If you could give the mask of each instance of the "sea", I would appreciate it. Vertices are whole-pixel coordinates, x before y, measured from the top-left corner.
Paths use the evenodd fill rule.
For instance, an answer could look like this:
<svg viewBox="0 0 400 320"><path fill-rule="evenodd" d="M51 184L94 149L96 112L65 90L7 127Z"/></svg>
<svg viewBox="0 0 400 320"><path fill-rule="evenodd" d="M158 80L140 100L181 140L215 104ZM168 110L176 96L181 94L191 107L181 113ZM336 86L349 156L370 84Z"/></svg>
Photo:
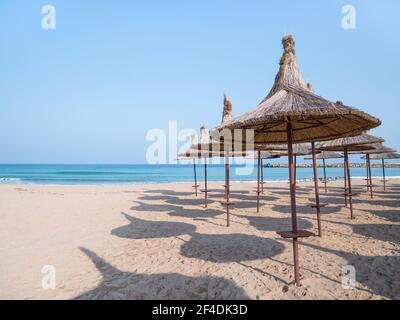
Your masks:
<svg viewBox="0 0 400 320"><path fill-rule="evenodd" d="M97 164L93 165L86 164L82 165L74 164L63 165L59 164L33 165L23 164L0 164L0 184L44 184L67 185L105 185L163 183L193 182L194 178L194 171L193 164L163 165L135 164L119 165L101 165ZM257 170L255 166L251 172L243 172L244 167L239 165L231 165L230 178L232 183L257 181ZM288 181L288 168L264 168L264 180L268 182ZM224 165L215 165L207 165L207 176L209 181L224 181ZM297 168L297 180L311 180L313 176L312 168ZM343 168L326 168L327 177L333 180L343 178ZM351 177L360 179L366 176L366 168L351 168ZM400 178L400 168L386 168L386 178ZM204 165L199 163L196 167L198 183L204 181ZM374 178L382 178L382 169L373 167L372 174ZM319 177L323 177L323 168L318 168Z"/></svg>

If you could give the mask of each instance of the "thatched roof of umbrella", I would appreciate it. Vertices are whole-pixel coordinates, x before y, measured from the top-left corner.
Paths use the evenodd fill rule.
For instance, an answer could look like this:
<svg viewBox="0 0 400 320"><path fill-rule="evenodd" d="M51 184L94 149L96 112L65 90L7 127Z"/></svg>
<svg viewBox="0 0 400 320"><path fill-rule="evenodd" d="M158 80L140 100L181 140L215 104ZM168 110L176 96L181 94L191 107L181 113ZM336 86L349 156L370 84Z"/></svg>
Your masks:
<svg viewBox="0 0 400 320"><path fill-rule="evenodd" d="M200 139L199 143L192 144L190 148L185 152L178 155L178 160L184 160L200 158L226 157L226 154L224 149L224 145L220 143L210 139L210 137L207 132L205 127L203 125L200 129ZM247 151L233 151L228 154L232 157L241 157L247 155Z"/></svg>
<svg viewBox="0 0 400 320"><path fill-rule="evenodd" d="M347 148L348 152L361 152L370 150L374 150L373 144L380 143L384 142L385 140L379 137L376 137L368 134L359 135L354 137L349 137L341 138L333 140L321 142L315 145L317 149L323 151L343 151Z"/></svg>
<svg viewBox="0 0 400 320"><path fill-rule="evenodd" d="M206 130L205 126L200 127L200 139L198 143L194 143L194 138L192 138L192 144L189 149L185 152L178 155L178 159L208 158L219 157L224 157L227 155L224 144L218 141L212 139L212 138ZM224 105L221 125L225 123L233 118L232 113L232 104L227 97L224 93ZM244 147L240 150L230 151L228 156L236 157L245 156L247 155L246 148Z"/></svg>
<svg viewBox="0 0 400 320"><path fill-rule="evenodd" d="M287 132L286 127L289 117L293 127L293 141L299 143L303 142L331 140L339 137L356 135L380 125L380 120L360 110L346 106L341 102L331 102L313 93L302 77L295 53L295 43L292 35L287 35L282 40L284 52L280 62L280 68L272 88L264 100L254 109L220 126L216 130L229 129L255 129L255 143L287 143Z"/></svg>
<svg viewBox="0 0 400 320"><path fill-rule="evenodd" d="M261 151L260 154L260 159L277 159L281 157L280 155L267 151ZM252 153L245 157L247 158L254 159L258 159L258 153L259 152L255 151Z"/></svg>
<svg viewBox="0 0 400 320"><path fill-rule="evenodd" d="M312 153L311 145L308 143L303 143L299 144L294 144L293 147L293 154L297 156L301 156L308 155ZM287 151L287 145L277 145L270 144L265 146L274 154L277 154L281 156L286 156L288 152Z"/></svg>
<svg viewBox="0 0 400 320"><path fill-rule="evenodd" d="M316 159L322 160L323 159L327 160L328 159L336 159L343 158L343 155L340 154L336 152L328 151L324 151L316 155ZM310 155L306 156L303 158L307 160L312 160L312 156L308 156Z"/></svg>
<svg viewBox="0 0 400 320"><path fill-rule="evenodd" d="M381 154L371 154L370 156L370 160L389 160L400 159L400 154L398 153L385 153ZM366 159L366 156L363 156L362 159Z"/></svg>
<svg viewBox="0 0 400 320"><path fill-rule="evenodd" d="M376 143L378 144L375 144L369 145L374 148L373 150L369 150L361 152L363 154L371 154L369 155L376 154L392 153L397 151L393 149L385 146L380 143Z"/></svg>

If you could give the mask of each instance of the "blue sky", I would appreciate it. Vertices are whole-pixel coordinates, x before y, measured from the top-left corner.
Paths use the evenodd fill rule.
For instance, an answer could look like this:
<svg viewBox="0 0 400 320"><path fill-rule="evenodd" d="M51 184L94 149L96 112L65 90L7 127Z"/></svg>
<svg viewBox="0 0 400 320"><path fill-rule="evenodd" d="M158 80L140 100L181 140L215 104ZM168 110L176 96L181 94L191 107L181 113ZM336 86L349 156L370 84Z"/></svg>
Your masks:
<svg viewBox="0 0 400 320"><path fill-rule="evenodd" d="M297 43L297 55L305 80L312 83L316 93L334 101L339 100L379 117L384 124L371 133L385 137L389 146L400 149L399 128L400 111L399 65L400 47L400 2L396 0L322 1L318 0L288 1L234 1L230 0L196 1L105 1L85 0L43 1L1 0L0 8L0 163L144 163L146 149L150 143L144 139L148 130L154 128L168 129L168 120L177 120L179 129L198 128L204 124L211 128L220 122L223 92L227 93L233 104L234 114L238 115L257 105L271 87L282 51L280 40L285 33L293 33ZM44 4L54 5L57 11L57 28L53 32L41 29L41 9ZM357 10L357 30L346 30L341 27L342 7L347 4L354 5Z"/></svg>

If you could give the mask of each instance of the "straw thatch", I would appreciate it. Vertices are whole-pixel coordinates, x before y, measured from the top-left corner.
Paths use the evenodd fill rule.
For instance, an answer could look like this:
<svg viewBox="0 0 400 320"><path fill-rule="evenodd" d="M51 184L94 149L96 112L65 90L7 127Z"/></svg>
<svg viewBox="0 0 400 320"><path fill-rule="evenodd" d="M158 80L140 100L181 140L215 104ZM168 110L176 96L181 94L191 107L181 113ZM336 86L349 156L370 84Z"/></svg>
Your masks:
<svg viewBox="0 0 400 320"><path fill-rule="evenodd" d="M392 153L397 151L393 149L385 146L380 143L376 143L378 144L374 144L370 145L374 148L373 150L369 150L361 152L363 154L377 154Z"/></svg>
<svg viewBox="0 0 400 320"><path fill-rule="evenodd" d="M379 137L376 137L368 134L359 135L354 137L349 137L341 138L333 140L321 142L316 144L316 149L323 151L343 151L346 149L350 152L360 152L370 150L374 150L373 144L380 143L384 142L385 140Z"/></svg>
<svg viewBox="0 0 400 320"><path fill-rule="evenodd" d="M226 123L232 120L233 118L232 109L233 111L232 104L228 99L225 93L224 95L224 106L222 118L222 124Z"/></svg>
<svg viewBox="0 0 400 320"><path fill-rule="evenodd" d="M311 145L308 143L303 143L299 144L294 144L293 147L293 154L297 156L301 156L308 155L312 153ZM282 156L286 156L287 154L287 145L277 145L269 144L263 146L268 149L264 149L264 150L268 150L275 154Z"/></svg>
<svg viewBox="0 0 400 320"><path fill-rule="evenodd" d="M280 155L272 153L273 152L265 151L261 151L260 154L260 159L277 159L281 157ZM246 158L254 159L258 159L258 151L256 151L246 156Z"/></svg>
<svg viewBox="0 0 400 320"><path fill-rule="evenodd" d="M324 151L316 155L316 159L321 160L326 159L324 160L331 159L336 159L343 158L343 155L340 154L336 152ZM312 160L312 156L309 155L304 157L305 160Z"/></svg>
<svg viewBox="0 0 400 320"><path fill-rule="evenodd" d="M357 109L346 106L340 102L334 103L314 94L302 78L295 54L295 43L292 35L287 35L282 40L284 52L280 62L280 68L272 88L266 98L254 109L237 118L233 119L217 128L217 130L228 129L255 129L255 143L287 143L286 123L291 120L293 128L293 138L294 142L320 141L329 140L345 136L353 136L380 125L380 120Z"/></svg>
<svg viewBox="0 0 400 320"><path fill-rule="evenodd" d="M370 156L370 160L391 160L400 159L400 154L398 153L385 153L381 154L371 154ZM363 156L362 159L366 159L366 156Z"/></svg>
<svg viewBox="0 0 400 320"><path fill-rule="evenodd" d="M229 145L229 154L224 145L211 139L209 135L206 130L205 126L200 127L200 139L198 143L192 143L191 147L185 152L178 155L178 160L184 160L200 158L204 158L225 157L227 154L231 157L239 157L246 156L247 154L246 150L242 151L234 151ZM192 142L194 140L192 137Z"/></svg>

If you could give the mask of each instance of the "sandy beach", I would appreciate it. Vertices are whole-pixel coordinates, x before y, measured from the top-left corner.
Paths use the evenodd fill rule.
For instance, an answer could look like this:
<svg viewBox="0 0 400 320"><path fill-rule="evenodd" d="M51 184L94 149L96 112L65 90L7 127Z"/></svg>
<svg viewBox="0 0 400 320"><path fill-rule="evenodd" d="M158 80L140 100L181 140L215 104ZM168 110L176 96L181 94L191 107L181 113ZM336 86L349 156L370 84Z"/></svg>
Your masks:
<svg viewBox="0 0 400 320"><path fill-rule="evenodd" d="M342 181L330 182L328 195L322 192L321 201L330 205L322 210L323 238L313 237L300 242L300 259L302 287L293 286L292 251L290 242L279 237L275 231L291 229L288 183L272 183L267 185L260 214L256 214L256 185L249 183L234 183L231 197L237 204L232 211L231 227L227 229L224 209L219 202L223 196L222 183L210 183L209 208L204 210L202 193L196 198L189 183L144 185L96 186L0 185L0 299L279 299L400 299L400 180L389 180L387 192L377 185L374 200L365 192L364 181L354 179L354 188L362 193L354 199L356 220L350 220L349 210L343 206ZM314 200L312 182L299 183L297 195L299 227L316 232L316 211L309 206ZM354 265L356 272L356 289L345 289L342 285L342 268L346 265ZM42 289L43 266L54 266L56 273L56 289Z"/></svg>

